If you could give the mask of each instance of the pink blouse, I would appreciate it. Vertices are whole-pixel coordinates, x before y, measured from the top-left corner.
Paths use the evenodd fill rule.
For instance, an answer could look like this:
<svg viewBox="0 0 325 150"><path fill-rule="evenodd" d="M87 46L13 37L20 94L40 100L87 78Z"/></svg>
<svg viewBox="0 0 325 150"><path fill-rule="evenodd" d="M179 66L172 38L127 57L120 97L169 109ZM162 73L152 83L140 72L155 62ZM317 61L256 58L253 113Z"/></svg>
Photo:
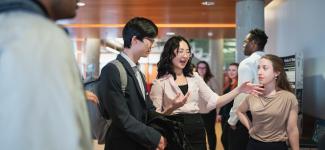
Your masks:
<svg viewBox="0 0 325 150"><path fill-rule="evenodd" d="M190 92L190 95L185 105L175 110L172 114L184 114L207 113L212 110L216 108L216 103L219 96L211 90L201 77L195 72L193 77L186 77L188 85L188 92ZM176 83L172 75L167 75L161 78L154 81L151 89L150 96L151 100L152 100L157 112L163 112L165 108L167 108L171 105L173 100L176 96L177 92L178 93L182 94L182 92Z"/></svg>

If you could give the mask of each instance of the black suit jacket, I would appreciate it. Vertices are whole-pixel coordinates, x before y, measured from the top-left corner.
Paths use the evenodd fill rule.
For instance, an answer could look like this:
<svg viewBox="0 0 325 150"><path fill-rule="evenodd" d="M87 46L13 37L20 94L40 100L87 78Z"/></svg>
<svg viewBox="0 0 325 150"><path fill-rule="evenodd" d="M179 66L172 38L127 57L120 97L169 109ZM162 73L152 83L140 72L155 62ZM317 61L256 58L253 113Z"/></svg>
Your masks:
<svg viewBox="0 0 325 150"><path fill-rule="evenodd" d="M107 134L105 144L105 150L140 150L155 149L159 142L161 136L159 132L145 124L151 117L157 114L151 100L150 101L147 91L145 99L141 93L141 90L134 72L127 60L120 55L116 58L122 63L127 73L127 85L124 97L121 88L121 82L119 72L116 66L112 64L108 64L102 69L100 77L99 88L99 97L102 101L104 105L105 110L109 113L110 118L112 119L112 123L110 128ZM144 86L145 82L143 78Z"/></svg>

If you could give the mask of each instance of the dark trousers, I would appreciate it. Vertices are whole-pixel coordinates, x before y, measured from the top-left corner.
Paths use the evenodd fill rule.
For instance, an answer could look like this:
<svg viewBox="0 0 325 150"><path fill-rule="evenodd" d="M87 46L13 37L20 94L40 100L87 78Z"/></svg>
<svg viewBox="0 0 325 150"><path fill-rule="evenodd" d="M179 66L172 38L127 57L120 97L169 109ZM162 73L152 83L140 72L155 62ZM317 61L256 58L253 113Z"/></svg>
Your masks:
<svg viewBox="0 0 325 150"><path fill-rule="evenodd" d="M244 150L246 149L249 138L248 129L247 131L246 127L239 122L238 122L236 126L236 129L234 130L229 127L228 138L228 146L229 150Z"/></svg>
<svg viewBox="0 0 325 150"><path fill-rule="evenodd" d="M229 145L228 147L229 143L228 139L229 135L229 130L233 130L231 129L230 128L230 127L227 121L229 119L227 118L222 118L221 123L222 130L221 141L223 145L224 149L225 150L229 150Z"/></svg>
<svg viewBox="0 0 325 150"><path fill-rule="evenodd" d="M256 140L252 138L250 138L247 146L247 150L288 150L288 148L285 142L281 141L282 142L264 142Z"/></svg>
<svg viewBox="0 0 325 150"><path fill-rule="evenodd" d="M183 123L184 127L184 132L191 145L192 149L193 150L206 150L206 137L203 119L202 120L201 114L176 114L178 115L174 115L168 116L169 119Z"/></svg>
<svg viewBox="0 0 325 150"><path fill-rule="evenodd" d="M207 114L202 114L202 117L204 121L206 133L207 133L207 137L209 146L209 150L215 150L216 148L216 139L217 141L215 131L216 111L216 109L215 109L211 111Z"/></svg>

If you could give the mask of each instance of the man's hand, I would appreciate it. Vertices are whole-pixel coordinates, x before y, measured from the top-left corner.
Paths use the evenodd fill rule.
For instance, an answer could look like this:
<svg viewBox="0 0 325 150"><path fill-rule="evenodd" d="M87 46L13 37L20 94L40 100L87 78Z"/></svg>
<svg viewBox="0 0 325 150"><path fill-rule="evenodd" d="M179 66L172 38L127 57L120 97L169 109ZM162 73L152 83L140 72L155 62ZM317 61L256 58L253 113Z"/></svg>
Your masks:
<svg viewBox="0 0 325 150"><path fill-rule="evenodd" d="M99 103L98 102L98 98L95 94L90 91L86 90L85 93L86 99L94 103L95 104Z"/></svg>
<svg viewBox="0 0 325 150"><path fill-rule="evenodd" d="M166 148L167 144L167 140L162 136L161 135L160 141L157 148L155 149L158 150L164 150Z"/></svg>

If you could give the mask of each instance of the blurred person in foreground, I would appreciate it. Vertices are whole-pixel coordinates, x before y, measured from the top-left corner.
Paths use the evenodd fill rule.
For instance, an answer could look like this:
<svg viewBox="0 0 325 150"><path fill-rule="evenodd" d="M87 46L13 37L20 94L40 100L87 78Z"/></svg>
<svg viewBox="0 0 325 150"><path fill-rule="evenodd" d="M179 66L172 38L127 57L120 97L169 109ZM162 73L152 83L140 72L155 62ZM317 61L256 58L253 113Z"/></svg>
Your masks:
<svg viewBox="0 0 325 150"><path fill-rule="evenodd" d="M75 60L71 41L67 35L54 21L59 19L68 18L73 18L76 14L76 0L0 0L0 72L1 76L0 81L0 94L2 97L0 103L0 118L1 122L0 127L0 149L21 150L88 150L92 149L89 121L86 105L85 96L77 66Z"/></svg>

